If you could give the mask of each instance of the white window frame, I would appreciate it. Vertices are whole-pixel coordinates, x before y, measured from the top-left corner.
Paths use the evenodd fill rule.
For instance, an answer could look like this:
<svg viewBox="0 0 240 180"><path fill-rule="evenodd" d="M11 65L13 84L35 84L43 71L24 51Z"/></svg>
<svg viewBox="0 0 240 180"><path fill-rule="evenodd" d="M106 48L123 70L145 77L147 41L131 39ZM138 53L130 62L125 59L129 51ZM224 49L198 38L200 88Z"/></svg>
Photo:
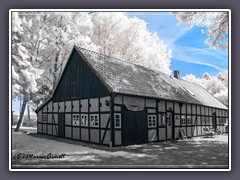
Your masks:
<svg viewBox="0 0 240 180"><path fill-rule="evenodd" d="M88 114L81 114L81 126L88 127ZM86 118L85 119L85 117L86 117Z"/></svg>
<svg viewBox="0 0 240 180"><path fill-rule="evenodd" d="M90 127L99 127L99 114L90 114L90 121L89 124L90 122ZM92 121L92 117L94 117L93 122ZM97 121L97 126L96 124ZM97 118L96 119L96 117L97 117Z"/></svg>
<svg viewBox="0 0 240 180"><path fill-rule="evenodd" d="M156 115L148 115L148 128L151 128L156 127L157 123ZM154 117L154 118L153 119L153 117ZM154 123L154 121L155 121L155 122ZM154 124L156 125L153 125Z"/></svg>
<svg viewBox="0 0 240 180"><path fill-rule="evenodd" d="M181 125L186 125L187 124L186 115L181 115Z"/></svg>
<svg viewBox="0 0 240 180"><path fill-rule="evenodd" d="M116 129L120 129L121 127L121 113L114 113L114 124ZM119 118L116 117L119 116ZM119 122L116 121L120 120L119 121ZM116 125L119 124L119 126Z"/></svg>
<svg viewBox="0 0 240 180"><path fill-rule="evenodd" d="M42 122L47 122L48 118L48 114L44 113L42 115Z"/></svg>
<svg viewBox="0 0 240 180"><path fill-rule="evenodd" d="M80 115L78 114L72 114L72 125L75 126L79 126L80 122ZM78 124L74 124L74 121L75 119L77 120ZM76 118L77 115L78 118L77 119Z"/></svg>

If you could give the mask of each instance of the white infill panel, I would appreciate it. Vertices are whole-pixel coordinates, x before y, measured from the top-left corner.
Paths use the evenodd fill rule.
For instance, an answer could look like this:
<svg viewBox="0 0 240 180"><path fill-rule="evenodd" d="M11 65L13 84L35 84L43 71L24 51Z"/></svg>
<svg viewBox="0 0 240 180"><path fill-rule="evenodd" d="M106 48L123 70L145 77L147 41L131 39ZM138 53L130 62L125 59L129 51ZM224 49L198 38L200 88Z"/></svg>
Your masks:
<svg viewBox="0 0 240 180"><path fill-rule="evenodd" d="M162 140L166 140L166 129L164 128L159 128L159 140L161 141Z"/></svg>
<svg viewBox="0 0 240 180"><path fill-rule="evenodd" d="M58 112L58 103L56 102L57 103L53 103L53 112Z"/></svg>
<svg viewBox="0 0 240 180"><path fill-rule="evenodd" d="M57 136L58 134L57 135L58 130L58 126L57 125L53 125L53 135Z"/></svg>
<svg viewBox="0 0 240 180"><path fill-rule="evenodd" d="M48 112L52 112L52 102L51 100L48 104Z"/></svg>
<svg viewBox="0 0 240 180"><path fill-rule="evenodd" d="M65 112L71 112L72 107L71 106L71 101L66 101L65 103L66 109L65 107Z"/></svg>
<svg viewBox="0 0 240 180"><path fill-rule="evenodd" d="M110 98L108 97L102 97L104 98L100 98L101 108L100 106L100 111L103 112L110 111Z"/></svg>
<svg viewBox="0 0 240 180"><path fill-rule="evenodd" d="M46 104L43 108L43 112L47 112L47 106Z"/></svg>
<svg viewBox="0 0 240 180"><path fill-rule="evenodd" d="M127 96L123 96L123 103L126 105L131 105L140 106L144 107L144 98L132 97Z"/></svg>
<svg viewBox="0 0 240 180"><path fill-rule="evenodd" d="M114 103L117 104L122 104L122 96L120 95L116 95L116 97L114 99Z"/></svg>
<svg viewBox="0 0 240 180"><path fill-rule="evenodd" d="M47 132L47 128L46 124L43 124L43 128L42 126L43 130L42 131L45 135Z"/></svg>
<svg viewBox="0 0 240 180"><path fill-rule="evenodd" d="M146 107L156 107L156 100L152 99L146 99Z"/></svg>
<svg viewBox="0 0 240 180"><path fill-rule="evenodd" d="M59 112L64 112L65 107L64 106L64 102L59 102Z"/></svg>
<svg viewBox="0 0 240 180"><path fill-rule="evenodd" d="M175 102L174 105L174 109L175 107L174 112L176 113L180 113L180 106L178 102Z"/></svg>
<svg viewBox="0 0 240 180"><path fill-rule="evenodd" d="M42 122L42 110L40 110L39 112L38 110L37 117L38 122Z"/></svg>
<svg viewBox="0 0 240 180"><path fill-rule="evenodd" d="M58 124L58 114L53 114L53 122L54 124Z"/></svg>
<svg viewBox="0 0 240 180"><path fill-rule="evenodd" d="M173 102L167 102L167 110L173 110Z"/></svg>
<svg viewBox="0 0 240 180"><path fill-rule="evenodd" d="M110 142L110 131L107 130L105 133L105 130L101 130L101 141L102 141L102 139L103 139L103 144L106 144L109 145ZM104 134L106 135L104 136ZM103 138L104 138L104 139Z"/></svg>
<svg viewBox="0 0 240 180"><path fill-rule="evenodd" d="M101 121L101 128L106 128L106 126L110 116L110 114L102 114L100 115L101 119L100 117ZM110 122L108 126L109 128L110 126Z"/></svg>
<svg viewBox="0 0 240 180"><path fill-rule="evenodd" d="M73 112L79 112L79 101L77 100L78 101L74 101L72 102L73 108Z"/></svg>
<svg viewBox="0 0 240 180"><path fill-rule="evenodd" d="M48 125L48 129L47 127L48 133L46 134L52 135L52 125Z"/></svg>
<svg viewBox="0 0 240 180"><path fill-rule="evenodd" d="M85 141L89 141L89 138L88 129L84 128L81 128L81 140Z"/></svg>
<svg viewBox="0 0 240 180"><path fill-rule="evenodd" d="M165 112L166 111L165 108L165 101L161 100L158 102L158 111L161 112Z"/></svg>
<svg viewBox="0 0 240 180"><path fill-rule="evenodd" d="M175 127L175 136L173 136L177 139L181 138L180 137L180 128L179 127Z"/></svg>
<svg viewBox="0 0 240 180"><path fill-rule="evenodd" d="M93 99L90 99L90 104L91 104L90 108L90 112L98 112L99 110L98 111L99 107L99 103L97 98Z"/></svg>
<svg viewBox="0 0 240 180"><path fill-rule="evenodd" d="M42 133L42 124L38 124L37 128L37 132Z"/></svg>
<svg viewBox="0 0 240 180"><path fill-rule="evenodd" d="M65 125L71 125L71 114L66 114L65 117Z"/></svg>
<svg viewBox="0 0 240 180"><path fill-rule="evenodd" d="M115 145L121 145L122 144L121 139L121 131L115 131Z"/></svg>
<svg viewBox="0 0 240 180"><path fill-rule="evenodd" d="M88 99L84 99L86 100L81 100L81 112L88 112Z"/></svg>
<svg viewBox="0 0 240 180"><path fill-rule="evenodd" d="M90 130L91 142L98 143L99 143L99 130L95 129L92 129Z"/></svg>
<svg viewBox="0 0 240 180"><path fill-rule="evenodd" d="M48 114L48 123L52 123L52 114Z"/></svg>
<svg viewBox="0 0 240 180"><path fill-rule="evenodd" d="M65 137L67 138L71 138L71 127L65 127Z"/></svg>
<svg viewBox="0 0 240 180"><path fill-rule="evenodd" d="M114 111L116 112L120 112L121 111L121 107L119 106L114 106Z"/></svg>
<svg viewBox="0 0 240 180"><path fill-rule="evenodd" d="M157 131L154 129L150 130L148 130L148 140L149 142L156 141L157 141Z"/></svg>
<svg viewBox="0 0 240 180"><path fill-rule="evenodd" d="M80 139L80 128L77 128L73 127L73 139Z"/></svg>
<svg viewBox="0 0 240 180"><path fill-rule="evenodd" d="M147 109L148 113L156 113L156 110L154 109L148 109L148 111Z"/></svg>

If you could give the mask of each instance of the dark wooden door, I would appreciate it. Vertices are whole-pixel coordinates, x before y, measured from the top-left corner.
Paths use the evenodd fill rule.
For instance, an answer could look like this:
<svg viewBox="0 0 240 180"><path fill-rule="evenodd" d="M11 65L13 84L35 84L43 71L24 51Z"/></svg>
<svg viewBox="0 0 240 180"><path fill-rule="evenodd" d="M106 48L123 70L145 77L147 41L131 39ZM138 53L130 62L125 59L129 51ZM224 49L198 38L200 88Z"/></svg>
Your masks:
<svg viewBox="0 0 240 180"><path fill-rule="evenodd" d="M65 137L65 115L62 113L58 115L58 136L63 137Z"/></svg>
<svg viewBox="0 0 240 180"><path fill-rule="evenodd" d="M216 113L213 113L212 116L212 125L215 130L217 129L217 122L216 117Z"/></svg>
<svg viewBox="0 0 240 180"><path fill-rule="evenodd" d="M132 111L125 109L124 112L124 117L123 136L123 144L126 145L135 144L146 143L147 141L148 136L147 133L147 124L146 111Z"/></svg>
<svg viewBox="0 0 240 180"><path fill-rule="evenodd" d="M173 124L172 126L173 121L172 116L172 112L167 112L166 120L167 126L167 139L173 139Z"/></svg>

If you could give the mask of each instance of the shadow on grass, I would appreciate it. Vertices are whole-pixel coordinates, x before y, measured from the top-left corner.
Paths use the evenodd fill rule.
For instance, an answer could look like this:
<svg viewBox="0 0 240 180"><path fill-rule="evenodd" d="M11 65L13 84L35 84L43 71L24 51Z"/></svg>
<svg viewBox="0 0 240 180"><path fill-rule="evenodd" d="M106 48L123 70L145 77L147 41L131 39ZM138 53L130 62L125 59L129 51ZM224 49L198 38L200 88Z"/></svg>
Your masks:
<svg viewBox="0 0 240 180"><path fill-rule="evenodd" d="M68 146L68 144L79 146L79 153L70 152L65 159L57 160L50 160L26 161L22 162L18 161L13 161L13 165L17 166L18 165L35 166L41 167L46 166L47 168L51 167L74 168L97 168L95 167L104 168L106 167L111 168L133 168L135 167L166 168L228 168L228 144L215 140L207 141L176 141L176 140L136 145L116 147L112 148L105 146L82 142L75 140L41 134L35 133L26 133L26 135L36 138L40 138L49 141L53 140L65 144L64 146ZM81 151L81 146L86 147L85 151ZM124 154L128 154L130 156L124 156Z"/></svg>

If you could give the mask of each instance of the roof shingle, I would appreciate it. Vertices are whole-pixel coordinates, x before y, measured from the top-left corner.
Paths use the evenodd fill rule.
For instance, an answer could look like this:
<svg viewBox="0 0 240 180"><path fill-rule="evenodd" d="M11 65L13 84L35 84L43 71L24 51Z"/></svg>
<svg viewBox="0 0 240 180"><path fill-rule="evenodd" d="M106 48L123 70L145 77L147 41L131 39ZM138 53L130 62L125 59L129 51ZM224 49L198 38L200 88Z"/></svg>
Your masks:
<svg viewBox="0 0 240 180"><path fill-rule="evenodd" d="M219 108L224 109L228 109L224 105L206 90L200 86L184 80L174 78L161 72L155 71L142 66L137 65L105 55L84 49L79 47L75 47L78 51L84 55L86 60L88 61L93 68L101 77L107 85L111 88L113 92L125 94L156 98L185 102L197 104Z"/></svg>

